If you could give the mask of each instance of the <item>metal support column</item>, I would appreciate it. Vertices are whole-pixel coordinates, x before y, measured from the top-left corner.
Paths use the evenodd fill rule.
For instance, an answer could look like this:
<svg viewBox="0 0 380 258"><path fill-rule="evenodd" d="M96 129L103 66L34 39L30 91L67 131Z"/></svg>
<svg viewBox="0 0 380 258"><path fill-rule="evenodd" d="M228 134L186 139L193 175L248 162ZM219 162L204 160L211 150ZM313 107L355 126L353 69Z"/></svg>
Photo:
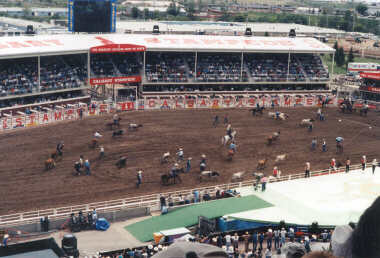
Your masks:
<svg viewBox="0 0 380 258"><path fill-rule="evenodd" d="M332 59L332 63L331 74L329 72L329 80L330 78L329 83L329 89L331 89L331 83L332 77L334 73L335 57L335 53L334 51Z"/></svg>
<svg viewBox="0 0 380 258"><path fill-rule="evenodd" d="M87 54L88 54L87 62L87 66L88 80L87 85L90 85L91 74L90 61L90 49Z"/></svg>
<svg viewBox="0 0 380 258"><path fill-rule="evenodd" d="M194 72L195 70L194 75L194 80L197 81L197 61L198 53L196 50L195 55L195 63Z"/></svg>
<svg viewBox="0 0 380 258"><path fill-rule="evenodd" d="M240 77L240 81L243 81L243 69L244 55L242 51L241 56L241 66Z"/></svg>
<svg viewBox="0 0 380 258"><path fill-rule="evenodd" d="M142 79L143 77L143 82L146 82L146 51L144 51L143 58L143 75Z"/></svg>
<svg viewBox="0 0 380 258"><path fill-rule="evenodd" d="M289 51L288 57L288 61L287 76L287 81L289 81L290 66L290 49Z"/></svg>
<svg viewBox="0 0 380 258"><path fill-rule="evenodd" d="M37 80L38 92L42 91L41 90L41 63L40 58L42 57L38 56L38 82Z"/></svg>

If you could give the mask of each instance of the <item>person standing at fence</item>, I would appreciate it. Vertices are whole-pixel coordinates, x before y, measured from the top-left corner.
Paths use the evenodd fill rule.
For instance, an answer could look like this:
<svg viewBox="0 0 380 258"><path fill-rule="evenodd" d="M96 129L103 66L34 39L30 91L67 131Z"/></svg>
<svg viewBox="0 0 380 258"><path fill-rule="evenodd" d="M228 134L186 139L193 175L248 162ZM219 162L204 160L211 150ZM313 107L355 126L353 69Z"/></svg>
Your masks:
<svg viewBox="0 0 380 258"><path fill-rule="evenodd" d="M190 172L191 168L191 162L192 158L190 156L187 160L186 165L186 171L185 169L186 173Z"/></svg>
<svg viewBox="0 0 380 258"><path fill-rule="evenodd" d="M327 150L327 144L325 139L323 137L322 144L322 152L326 152Z"/></svg>
<svg viewBox="0 0 380 258"><path fill-rule="evenodd" d="M217 114L214 118L213 123L213 127L217 127L219 123L219 117Z"/></svg>
<svg viewBox="0 0 380 258"><path fill-rule="evenodd" d="M83 117L83 108L80 108L79 111L79 117L82 121Z"/></svg>
<svg viewBox="0 0 380 258"><path fill-rule="evenodd" d="M102 146L100 146L99 159L100 159L104 158L105 154L104 147Z"/></svg>
<svg viewBox="0 0 380 258"><path fill-rule="evenodd" d="M346 162L346 173L348 173L350 169L350 166L351 162L349 158L350 157L347 157Z"/></svg>
<svg viewBox="0 0 380 258"><path fill-rule="evenodd" d="M142 183L142 170L139 170L137 173L137 182L136 185L138 189Z"/></svg>
<svg viewBox="0 0 380 258"><path fill-rule="evenodd" d="M316 148L317 144L317 139L314 137L311 143L311 149L313 152Z"/></svg>
<svg viewBox="0 0 380 258"><path fill-rule="evenodd" d="M91 175L90 163L89 160L85 160L84 165L86 173L86 175Z"/></svg>
<svg viewBox="0 0 380 258"><path fill-rule="evenodd" d="M361 159L362 172L363 170L363 173L366 168L366 166L367 160L365 155L363 155Z"/></svg>
<svg viewBox="0 0 380 258"><path fill-rule="evenodd" d="M378 164L377 165L377 160L375 159L373 159L372 164L372 173L374 174L376 167Z"/></svg>
<svg viewBox="0 0 380 258"><path fill-rule="evenodd" d="M332 168L335 172L337 170L336 167L336 161L334 157L332 160L331 158L329 170L330 172Z"/></svg>
<svg viewBox="0 0 380 258"><path fill-rule="evenodd" d="M310 162L306 162L305 165L305 178L311 177L310 176Z"/></svg>
<svg viewBox="0 0 380 258"><path fill-rule="evenodd" d="M258 239L258 235L256 231L254 231L252 235L252 242L253 246L252 248L252 252L255 252L257 248Z"/></svg>

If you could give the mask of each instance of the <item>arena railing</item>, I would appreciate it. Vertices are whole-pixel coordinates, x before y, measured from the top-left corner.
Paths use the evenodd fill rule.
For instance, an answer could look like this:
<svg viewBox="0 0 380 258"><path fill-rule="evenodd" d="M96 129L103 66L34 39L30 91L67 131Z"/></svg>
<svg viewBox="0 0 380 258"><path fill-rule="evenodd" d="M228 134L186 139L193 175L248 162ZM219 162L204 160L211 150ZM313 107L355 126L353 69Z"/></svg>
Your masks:
<svg viewBox="0 0 380 258"><path fill-rule="evenodd" d="M253 186L255 179L250 180L221 184L189 189L183 189L169 192L146 195L112 200L65 207L53 208L19 213L0 216L0 226L5 227L14 226L23 224L38 223L42 217L48 216L50 220L60 219L69 217L72 212L76 214L80 211L85 212L91 211L94 209L101 212L110 212L125 209L129 209L145 207L151 209L151 211L158 211L160 203L159 199L160 195L167 197L171 195L174 200L178 200L180 195L185 196L192 194L196 190L202 192L206 191L211 195L215 195L217 188L224 190ZM305 177L305 173L297 173L299 174L285 175L276 178L271 176L268 179L268 183L272 183L303 178ZM310 172L310 177L326 175L344 172L346 168L342 167L335 170L327 169ZM360 165L352 165L350 169L358 169L362 166Z"/></svg>

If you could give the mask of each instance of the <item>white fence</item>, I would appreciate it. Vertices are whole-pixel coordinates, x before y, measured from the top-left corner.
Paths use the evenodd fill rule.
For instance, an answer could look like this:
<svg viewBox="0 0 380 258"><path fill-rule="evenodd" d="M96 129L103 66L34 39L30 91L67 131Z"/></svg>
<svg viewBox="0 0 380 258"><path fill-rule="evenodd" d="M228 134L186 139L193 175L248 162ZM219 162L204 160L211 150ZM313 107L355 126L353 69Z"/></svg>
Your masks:
<svg viewBox="0 0 380 258"><path fill-rule="evenodd" d="M50 220L65 218L69 217L71 213L77 213L80 211L90 211L93 209L103 212L109 212L124 209L130 209L142 207L148 207L152 210L158 210L160 201L159 200L160 193L156 194L153 194L136 197L129 197L121 199L86 204L66 207L55 208L5 215L0 216L0 226L5 227L38 222L41 217L48 216ZM203 191L207 190L209 194L214 195L216 187L224 190L242 187L251 186L257 181L253 179L251 180L215 185L198 188L161 193L166 197L170 195L176 200L180 195L185 196L192 193L195 190ZM304 178L305 173L298 173L300 174L287 175L276 178L270 178L269 183L291 180ZM328 169L311 172L311 177L343 172L345 168L340 168L336 171L331 171ZM350 169L356 169L360 168L360 165L352 165Z"/></svg>

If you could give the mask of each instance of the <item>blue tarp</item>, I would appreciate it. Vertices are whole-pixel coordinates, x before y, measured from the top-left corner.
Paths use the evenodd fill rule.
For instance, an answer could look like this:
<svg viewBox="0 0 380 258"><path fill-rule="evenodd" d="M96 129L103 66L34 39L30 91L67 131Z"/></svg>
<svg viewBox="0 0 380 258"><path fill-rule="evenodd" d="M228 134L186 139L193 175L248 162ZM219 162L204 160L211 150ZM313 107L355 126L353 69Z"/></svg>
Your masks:
<svg viewBox="0 0 380 258"><path fill-rule="evenodd" d="M106 231L110 226L110 223L104 218L99 218L96 222L96 230Z"/></svg>

